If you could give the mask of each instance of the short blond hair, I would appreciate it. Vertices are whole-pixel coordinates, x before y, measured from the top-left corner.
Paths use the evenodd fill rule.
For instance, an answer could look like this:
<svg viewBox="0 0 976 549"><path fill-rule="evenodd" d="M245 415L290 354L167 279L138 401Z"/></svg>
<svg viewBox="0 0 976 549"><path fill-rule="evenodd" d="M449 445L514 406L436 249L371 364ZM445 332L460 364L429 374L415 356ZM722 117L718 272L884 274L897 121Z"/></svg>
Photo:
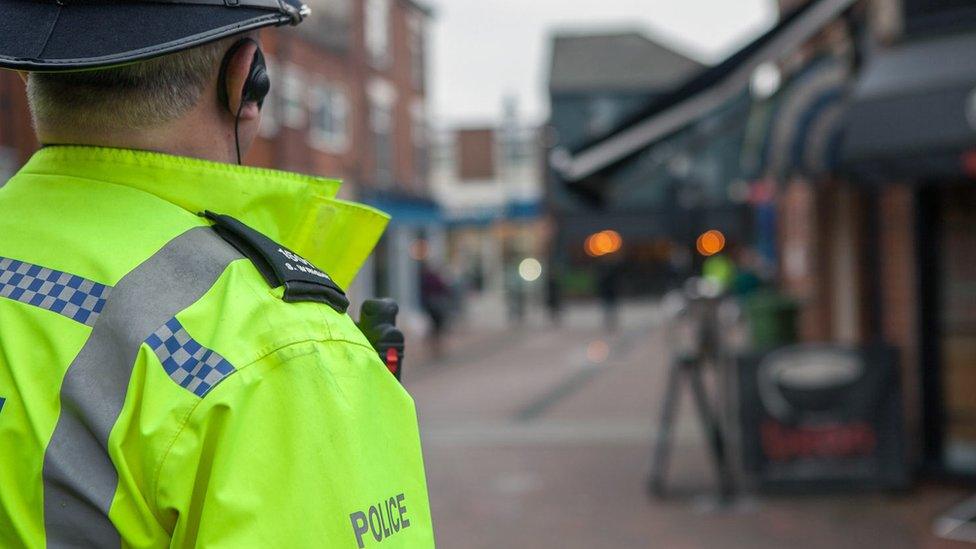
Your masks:
<svg viewBox="0 0 976 549"><path fill-rule="evenodd" d="M215 81L221 60L231 41L224 39L209 44L142 62L104 69L58 73L33 73L29 76L27 89L31 112L36 126L93 130L132 129L144 129L174 120L182 116L197 103L205 89Z"/></svg>

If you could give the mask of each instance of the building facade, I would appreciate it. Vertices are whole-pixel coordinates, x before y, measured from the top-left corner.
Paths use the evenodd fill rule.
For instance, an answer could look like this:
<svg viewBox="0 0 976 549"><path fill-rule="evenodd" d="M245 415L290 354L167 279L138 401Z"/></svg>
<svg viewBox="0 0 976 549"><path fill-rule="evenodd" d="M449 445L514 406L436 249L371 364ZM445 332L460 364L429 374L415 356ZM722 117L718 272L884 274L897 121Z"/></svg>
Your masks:
<svg viewBox="0 0 976 549"><path fill-rule="evenodd" d="M537 261L540 267L545 257L546 224L542 214L544 167L541 131L520 121L514 102L508 102L502 121L496 125L454 128L439 132L433 142L431 181L432 192L443 212L449 228L446 246L438 260L472 299L473 306L491 306L508 302L515 307L514 299L542 296L541 274L527 273L527 278L519 275L519 268L525 260Z"/></svg>
<svg viewBox="0 0 976 549"><path fill-rule="evenodd" d="M599 139L703 69L701 63L661 45L636 30L608 33L559 33L551 41L552 53L548 86L551 112L547 145L554 151L573 151ZM670 189L638 184L638 192L605 193L591 186L575 188L564 184L557 170L547 173L547 208L553 222L550 262L553 266L552 273L560 279L551 289L573 295L592 295L596 290L600 267L586 252L584 244L590 236L601 231L612 230L622 235L629 273L623 277L624 291L643 292L654 287L648 280L658 281L662 285L669 270L673 235L671 219L675 197ZM627 186L633 174L610 175L607 181L594 182L594 187Z"/></svg>
<svg viewBox="0 0 976 549"><path fill-rule="evenodd" d="M976 476L976 244L976 165L972 162L976 143L976 63L968 53L976 46L976 8L971 3L955 1L905 0L887 5L893 25L876 28L870 50L851 95L842 154L844 187L860 198L852 214L865 221L859 237L866 244L851 255L864 264L868 282L861 289L861 324L867 328L861 337L877 337L894 343L901 350L908 419L918 442L914 456L926 469L971 477ZM827 257L835 263L836 252Z"/></svg>
<svg viewBox="0 0 976 549"><path fill-rule="evenodd" d="M976 355L976 255L974 182L976 172L969 160L976 142L976 120L971 115L976 79L976 66L964 53L976 45L976 10L968 3L915 0L879 0L858 2L779 64L788 80L780 96L803 96L795 90L811 88L803 78L819 63L840 63L845 69L838 79L836 110L825 116L837 118L832 157L824 170L803 169L764 173L775 180L780 286L800 302L800 339L810 342L827 341L851 345L888 344L898 349L910 461L920 470L971 477L976 475L976 379L973 360ZM816 148L810 141L796 149L802 154ZM794 116L793 126L801 126L803 118ZM816 124L807 124L807 132L816 133Z"/></svg>
<svg viewBox="0 0 976 549"><path fill-rule="evenodd" d="M746 112L743 118L728 118L742 135L734 176L746 181L756 221L750 244L765 249L776 267L775 285L799 304L799 340L858 346L885 344L898 349L909 461L917 470L976 477L976 267L976 65L970 53L976 45L976 10L970 2L918 0L813 0L780 2L784 12L777 26L647 111L645 116L617 128L606 138L580 150L557 166L566 179L597 185L608 171L633 169L654 156L681 154L688 146L675 147L685 133L702 127L701 139L715 144L723 133L707 122L727 112Z"/></svg>

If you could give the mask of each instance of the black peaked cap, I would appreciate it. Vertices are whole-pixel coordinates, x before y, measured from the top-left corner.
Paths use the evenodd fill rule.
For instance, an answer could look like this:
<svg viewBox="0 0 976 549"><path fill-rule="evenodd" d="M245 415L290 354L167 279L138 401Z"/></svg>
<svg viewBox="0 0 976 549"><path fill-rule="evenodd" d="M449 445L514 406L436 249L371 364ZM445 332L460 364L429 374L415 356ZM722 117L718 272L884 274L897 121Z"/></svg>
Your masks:
<svg viewBox="0 0 976 549"><path fill-rule="evenodd" d="M299 23L308 12L299 0L0 0L0 68L48 72L91 69L135 62L183 50L247 31L267 26Z"/></svg>

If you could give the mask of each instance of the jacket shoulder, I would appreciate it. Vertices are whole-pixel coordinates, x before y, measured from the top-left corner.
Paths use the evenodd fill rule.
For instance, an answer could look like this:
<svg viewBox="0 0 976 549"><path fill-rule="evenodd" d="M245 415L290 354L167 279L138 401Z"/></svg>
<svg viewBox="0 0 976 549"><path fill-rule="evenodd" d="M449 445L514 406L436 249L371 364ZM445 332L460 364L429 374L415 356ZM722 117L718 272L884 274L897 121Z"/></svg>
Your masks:
<svg viewBox="0 0 976 549"><path fill-rule="evenodd" d="M304 342L339 342L372 349L367 339L346 313L349 303L343 291L326 274L283 246L228 216L221 216L210 230L238 253L238 259L229 263L222 274L202 297L176 316L186 331L203 345L220 353L237 367L249 364L285 347ZM213 220L216 214L207 214Z"/></svg>
<svg viewBox="0 0 976 549"><path fill-rule="evenodd" d="M299 302L308 301L326 304L340 313L345 313L349 306L349 302L344 292L327 273L285 246L274 241L265 235L233 217L207 211L204 215L214 223L213 227L217 234L250 260L269 286L283 288L282 299L288 302Z"/></svg>

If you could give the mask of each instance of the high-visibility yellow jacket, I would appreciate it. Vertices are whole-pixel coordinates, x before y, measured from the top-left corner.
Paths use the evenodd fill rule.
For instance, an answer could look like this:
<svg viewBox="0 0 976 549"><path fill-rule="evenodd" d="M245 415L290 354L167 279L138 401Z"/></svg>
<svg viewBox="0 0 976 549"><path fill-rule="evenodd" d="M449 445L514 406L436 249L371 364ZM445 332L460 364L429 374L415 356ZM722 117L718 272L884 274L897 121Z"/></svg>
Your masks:
<svg viewBox="0 0 976 549"><path fill-rule="evenodd" d="M58 146L41 149L0 191L0 548L39 547L432 548L433 536L414 404L349 317L323 302L283 300L284 287L273 287L255 264L221 237L200 213L207 210L233 216L331 275L340 286L349 283L383 231L388 218L379 212L335 199L338 182L133 150Z"/></svg>

